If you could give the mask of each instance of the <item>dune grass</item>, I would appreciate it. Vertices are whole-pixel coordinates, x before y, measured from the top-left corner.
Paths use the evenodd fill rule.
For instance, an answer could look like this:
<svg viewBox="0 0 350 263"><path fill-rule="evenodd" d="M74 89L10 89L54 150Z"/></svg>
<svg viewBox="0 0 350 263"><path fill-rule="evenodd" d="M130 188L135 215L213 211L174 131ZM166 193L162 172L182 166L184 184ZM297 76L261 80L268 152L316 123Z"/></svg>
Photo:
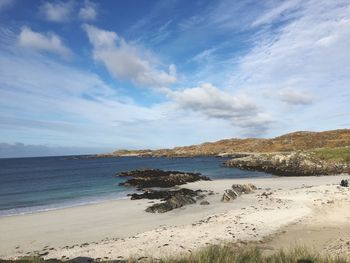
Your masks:
<svg viewBox="0 0 350 263"><path fill-rule="evenodd" d="M0 263L62 263L62 261L54 259L46 260L43 259L39 257L23 257L23 258L15 260L4 260L0 259Z"/></svg>
<svg viewBox="0 0 350 263"><path fill-rule="evenodd" d="M150 259L145 262L154 263L225 263L341 263L350 262L343 258L327 256L311 252L305 248L298 248L286 251L282 250L279 251L270 255L265 255L256 247L252 248L238 249L231 246L211 246L185 257L174 257L159 259ZM138 260L130 260L129 263L134 263Z"/></svg>
<svg viewBox="0 0 350 263"><path fill-rule="evenodd" d="M319 158L325 160L329 160L333 161L350 163L350 147L340 147L336 148L325 148L314 150L313 153Z"/></svg>
<svg viewBox="0 0 350 263"><path fill-rule="evenodd" d="M289 250L281 250L270 255L264 255L261 250L255 247L247 248L240 248L242 249L227 245L221 246L217 245L213 245L208 247L191 254L191 255L180 257L173 257L157 259L146 258L138 259L131 259L124 261L99 261L102 262L117 262L134 263L138 262L159 263L344 263L349 262L344 258L334 257L318 254L310 251L305 248L297 248ZM36 257L29 257L18 260L0 260L0 263L60 263L60 260L46 260Z"/></svg>

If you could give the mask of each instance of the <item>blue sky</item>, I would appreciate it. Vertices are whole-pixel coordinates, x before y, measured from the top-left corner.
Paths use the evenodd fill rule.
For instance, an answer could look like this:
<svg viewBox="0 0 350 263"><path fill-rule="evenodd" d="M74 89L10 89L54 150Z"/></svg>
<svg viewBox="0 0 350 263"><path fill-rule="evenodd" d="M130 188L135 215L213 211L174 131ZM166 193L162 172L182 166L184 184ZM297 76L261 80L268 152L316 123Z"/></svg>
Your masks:
<svg viewBox="0 0 350 263"><path fill-rule="evenodd" d="M192 144L232 137L271 137L297 130L323 130L350 127L350 2L341 0L241 1L226 0L210 1L195 0L143 1L38 1L0 0L0 156L24 156L46 154L63 154L101 152L124 148L158 148Z"/></svg>

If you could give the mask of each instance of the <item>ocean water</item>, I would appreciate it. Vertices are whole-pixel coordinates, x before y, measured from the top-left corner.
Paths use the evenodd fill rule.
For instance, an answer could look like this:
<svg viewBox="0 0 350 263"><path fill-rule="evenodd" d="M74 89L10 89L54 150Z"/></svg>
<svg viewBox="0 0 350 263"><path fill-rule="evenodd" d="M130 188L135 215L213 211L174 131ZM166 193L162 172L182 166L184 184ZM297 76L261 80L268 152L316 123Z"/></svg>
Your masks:
<svg viewBox="0 0 350 263"><path fill-rule="evenodd" d="M126 198L126 195L135 190L118 186L125 178L114 177L116 173L133 169L148 168L157 168L167 170L175 170L191 172L199 172L213 179L235 178L242 177L260 177L269 175L259 172L244 171L233 168L222 167L225 158L206 157L186 158L145 158L131 157L88 159L69 159L65 157L40 157L38 158L24 158L0 159L0 216L5 216L28 213L101 202L108 200Z"/></svg>

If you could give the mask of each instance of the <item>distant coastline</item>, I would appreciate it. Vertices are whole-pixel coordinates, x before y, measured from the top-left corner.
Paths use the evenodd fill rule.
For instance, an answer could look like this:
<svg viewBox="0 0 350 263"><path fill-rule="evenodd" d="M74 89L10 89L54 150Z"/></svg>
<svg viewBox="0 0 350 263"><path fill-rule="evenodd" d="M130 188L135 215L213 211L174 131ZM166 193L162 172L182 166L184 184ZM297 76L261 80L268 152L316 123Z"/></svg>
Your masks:
<svg viewBox="0 0 350 263"><path fill-rule="evenodd" d="M111 153L98 154L93 157L135 156L146 157L181 157L204 156L224 156L229 157L238 153L257 153L288 152L302 150L311 150L321 148L332 148L350 146L350 129L337 129L339 130L334 130L318 132L300 131L290 133L269 139L260 138L230 139L226 139L214 142L208 142L197 145L186 146L169 149L164 149L152 150L148 149L140 150L117 150Z"/></svg>
<svg viewBox="0 0 350 263"><path fill-rule="evenodd" d="M250 170L266 172L276 175L288 176L313 175L329 175L350 172L350 129L341 129L319 132L300 131L286 134L270 139L255 138L239 139L229 139L195 145L167 149L151 150L147 149L143 150L118 150L111 153L99 154L89 158L124 157L128 156L141 157L166 157L170 158L181 157L215 156L216 157L232 157L231 161L226 162L225 166L239 168L245 170Z"/></svg>

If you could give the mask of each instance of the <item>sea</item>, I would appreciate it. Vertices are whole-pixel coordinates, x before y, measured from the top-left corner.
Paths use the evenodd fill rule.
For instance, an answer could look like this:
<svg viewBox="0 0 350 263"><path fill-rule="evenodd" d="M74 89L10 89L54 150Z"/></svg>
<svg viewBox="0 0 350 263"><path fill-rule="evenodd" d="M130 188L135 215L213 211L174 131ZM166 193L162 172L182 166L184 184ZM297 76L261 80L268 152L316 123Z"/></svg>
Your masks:
<svg viewBox="0 0 350 263"><path fill-rule="evenodd" d="M117 173L134 169L155 168L166 170L174 170L188 172L198 172L209 177L213 180L231 178L260 177L270 177L271 175L259 172L245 171L234 168L227 168L222 165L226 158L212 157L170 158L146 158L134 157L100 158L95 159L82 156L78 158L65 157L10 158L0 159L0 216L7 216L44 211L103 202L110 200L127 198L127 194L136 190L117 185L127 178L117 178Z"/></svg>

